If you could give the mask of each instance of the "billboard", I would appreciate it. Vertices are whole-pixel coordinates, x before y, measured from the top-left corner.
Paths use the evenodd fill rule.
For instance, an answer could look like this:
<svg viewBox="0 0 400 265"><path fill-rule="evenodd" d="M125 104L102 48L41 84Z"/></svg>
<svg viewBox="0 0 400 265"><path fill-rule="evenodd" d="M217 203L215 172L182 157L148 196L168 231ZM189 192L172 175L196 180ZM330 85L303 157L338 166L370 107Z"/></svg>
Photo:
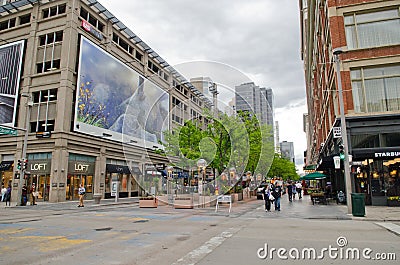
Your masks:
<svg viewBox="0 0 400 265"><path fill-rule="evenodd" d="M151 147L162 140L163 131L168 130L169 95L162 89L100 48L82 35L80 44L79 65L75 109L74 131L82 132L96 136L129 143L136 143L142 146Z"/></svg>
<svg viewBox="0 0 400 265"><path fill-rule="evenodd" d="M23 53L24 47L24 41L19 41L10 43L0 46L0 124L2 124L10 126L14 126L16 117L17 101L18 96L19 92L20 78L21 74Z"/></svg>

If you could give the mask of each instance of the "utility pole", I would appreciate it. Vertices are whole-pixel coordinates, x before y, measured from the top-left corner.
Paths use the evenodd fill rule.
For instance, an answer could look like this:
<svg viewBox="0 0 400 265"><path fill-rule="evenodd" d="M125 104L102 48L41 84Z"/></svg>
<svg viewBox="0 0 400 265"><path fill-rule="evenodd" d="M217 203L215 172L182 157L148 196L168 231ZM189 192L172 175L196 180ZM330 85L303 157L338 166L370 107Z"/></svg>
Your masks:
<svg viewBox="0 0 400 265"><path fill-rule="evenodd" d="M348 209L348 213L351 214L352 212L352 204L351 199L352 187L352 183L350 174L349 153L346 122L345 120L344 105L342 85L340 71L340 61L339 56L343 51L340 49L333 49L334 60L336 64L336 71L338 87L339 99L340 114L341 126L342 141L344 149L344 173L346 189L346 200Z"/></svg>
<svg viewBox="0 0 400 265"><path fill-rule="evenodd" d="M20 170L20 174L18 183L17 198L17 206L21 206L23 205L22 200L22 187L24 183L25 179L25 169L26 165L24 165L25 162L27 158L27 145L29 132L30 116L31 108L33 105L30 94L21 94L21 96L27 98L26 107L25 123L25 127L24 131L25 131L23 143L21 163L22 163Z"/></svg>

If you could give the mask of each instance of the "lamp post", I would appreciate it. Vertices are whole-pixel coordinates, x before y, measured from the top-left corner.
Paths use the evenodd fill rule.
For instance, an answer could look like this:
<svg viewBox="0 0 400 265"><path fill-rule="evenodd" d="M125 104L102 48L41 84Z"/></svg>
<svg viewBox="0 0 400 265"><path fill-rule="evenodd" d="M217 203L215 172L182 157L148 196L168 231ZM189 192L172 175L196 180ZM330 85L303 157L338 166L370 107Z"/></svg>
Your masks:
<svg viewBox="0 0 400 265"><path fill-rule="evenodd" d="M24 164L27 158L26 156L27 154L27 146L29 131L30 117L31 107L33 106L33 102L31 99L31 95L26 93L24 93L20 96L27 98L26 107L25 124L24 135L22 152L22 156L21 163L23 163ZM22 165L20 169L20 174L18 183L17 198L17 206L21 206L23 205L22 198L22 187L24 183L25 175L25 167L26 166Z"/></svg>
<svg viewBox="0 0 400 265"><path fill-rule="evenodd" d="M172 173L174 169L172 166L168 166L167 169L167 186L166 184L167 192L167 196L168 204L171 204L171 206L173 202L172 201L172 194L171 194L170 193L170 182L172 178ZM170 199L170 194L171 196L171 197Z"/></svg>
<svg viewBox="0 0 400 265"><path fill-rule="evenodd" d="M205 206L204 181L205 175L205 171L207 164L206 160L202 159L199 159L197 163L197 165L199 169L199 173L201 173L201 178L199 175L199 179L201 182L201 188L199 185L199 194L201 189L201 194L203 198L202 201L202 205L203 209Z"/></svg>
<svg viewBox="0 0 400 265"><path fill-rule="evenodd" d="M339 99L340 112L341 128L342 141L344 146L344 152L345 156L344 161L344 173L346 189L346 198L349 215L352 213L352 205L351 198L352 188L350 172L349 157L348 141L347 136L347 131L344 110L344 105L342 85L340 71L340 61L339 56L342 52L342 50L338 48L333 50L334 60L336 64L336 71L338 87Z"/></svg>

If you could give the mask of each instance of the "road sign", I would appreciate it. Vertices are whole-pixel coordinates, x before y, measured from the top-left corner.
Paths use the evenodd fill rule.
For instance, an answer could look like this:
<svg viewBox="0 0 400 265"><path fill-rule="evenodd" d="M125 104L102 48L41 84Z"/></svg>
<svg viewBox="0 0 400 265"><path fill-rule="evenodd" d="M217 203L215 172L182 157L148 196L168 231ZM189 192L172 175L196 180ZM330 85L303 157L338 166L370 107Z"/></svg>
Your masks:
<svg viewBox="0 0 400 265"><path fill-rule="evenodd" d="M336 138L340 138L342 137L341 128L342 127L333 127L333 137Z"/></svg>
<svg viewBox="0 0 400 265"><path fill-rule="evenodd" d="M17 130L10 128L8 128L0 126L0 135L8 135L17 136Z"/></svg>

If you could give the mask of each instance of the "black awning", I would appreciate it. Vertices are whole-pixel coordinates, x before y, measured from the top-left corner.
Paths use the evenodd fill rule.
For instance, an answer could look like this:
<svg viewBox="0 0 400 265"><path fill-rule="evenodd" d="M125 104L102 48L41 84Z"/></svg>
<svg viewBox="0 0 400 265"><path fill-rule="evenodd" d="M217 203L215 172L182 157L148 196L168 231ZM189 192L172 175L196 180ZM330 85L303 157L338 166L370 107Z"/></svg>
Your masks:
<svg viewBox="0 0 400 265"><path fill-rule="evenodd" d="M334 169L334 162L333 157L336 155L331 155L323 157L322 158L319 162L318 162L316 170L319 171L321 171L329 169Z"/></svg>
<svg viewBox="0 0 400 265"><path fill-rule="evenodd" d="M106 171L109 173L118 173L129 174L131 173L128 166L116 165L110 164L106 164Z"/></svg>
<svg viewBox="0 0 400 265"><path fill-rule="evenodd" d="M12 165L13 165L13 161L2 161L0 164L0 171L5 171L9 170Z"/></svg>

